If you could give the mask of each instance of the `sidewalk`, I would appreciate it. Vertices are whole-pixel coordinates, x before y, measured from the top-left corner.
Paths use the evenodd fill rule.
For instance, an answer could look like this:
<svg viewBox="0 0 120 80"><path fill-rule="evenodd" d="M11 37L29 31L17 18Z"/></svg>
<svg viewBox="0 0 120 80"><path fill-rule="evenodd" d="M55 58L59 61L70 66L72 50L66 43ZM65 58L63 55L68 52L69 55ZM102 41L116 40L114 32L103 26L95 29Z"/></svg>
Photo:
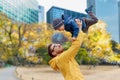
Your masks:
<svg viewBox="0 0 120 80"><path fill-rule="evenodd" d="M1 69L0 67L0 80L18 80L18 79L15 74L15 68L17 67L6 67L8 68L3 68Z"/></svg>
<svg viewBox="0 0 120 80"><path fill-rule="evenodd" d="M22 78L22 80L64 80L63 75L62 77L61 73L54 71L48 66L40 66L38 67L18 67L17 70L19 79L20 78ZM95 68L89 69L88 70L88 66L80 66L81 71L83 74L86 80L120 80L120 75L119 77L120 73L120 68L117 67L119 66L99 66Z"/></svg>

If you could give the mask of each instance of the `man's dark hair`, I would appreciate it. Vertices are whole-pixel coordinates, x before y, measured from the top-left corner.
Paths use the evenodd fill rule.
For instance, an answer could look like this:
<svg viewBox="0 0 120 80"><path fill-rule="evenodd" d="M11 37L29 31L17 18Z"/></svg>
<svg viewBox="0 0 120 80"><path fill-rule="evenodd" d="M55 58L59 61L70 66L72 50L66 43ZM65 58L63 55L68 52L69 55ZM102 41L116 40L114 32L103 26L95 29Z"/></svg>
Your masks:
<svg viewBox="0 0 120 80"><path fill-rule="evenodd" d="M52 55L52 51L51 48L52 44L49 44L48 47L48 52L49 56L53 58L54 57L56 56Z"/></svg>

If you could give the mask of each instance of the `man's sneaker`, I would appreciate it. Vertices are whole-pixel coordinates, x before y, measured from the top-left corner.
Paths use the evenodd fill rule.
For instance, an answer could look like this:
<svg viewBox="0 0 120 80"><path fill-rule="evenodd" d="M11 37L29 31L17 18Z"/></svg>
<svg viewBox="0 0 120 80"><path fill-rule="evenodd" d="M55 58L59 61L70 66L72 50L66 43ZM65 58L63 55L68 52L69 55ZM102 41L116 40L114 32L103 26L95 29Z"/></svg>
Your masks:
<svg viewBox="0 0 120 80"><path fill-rule="evenodd" d="M92 4L91 6L86 9L85 10L86 13L92 12L93 6Z"/></svg>

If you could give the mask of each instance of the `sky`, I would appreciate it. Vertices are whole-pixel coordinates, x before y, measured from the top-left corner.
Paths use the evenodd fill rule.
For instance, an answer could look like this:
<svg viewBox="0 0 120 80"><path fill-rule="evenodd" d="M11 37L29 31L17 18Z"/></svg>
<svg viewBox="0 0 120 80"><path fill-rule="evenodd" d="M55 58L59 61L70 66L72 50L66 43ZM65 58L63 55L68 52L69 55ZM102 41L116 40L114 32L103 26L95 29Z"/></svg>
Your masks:
<svg viewBox="0 0 120 80"><path fill-rule="evenodd" d="M118 37L119 33L118 29L119 31L118 24L118 12L117 1L120 1L118 0L95 0L96 2L96 16L101 20L105 21L107 24L108 25L107 30L111 35L112 33L112 39L113 39L118 42L119 40L119 35ZM49 8L50 10L51 6L55 6L63 8L74 11L86 13L84 11L87 5L86 0L38 0L40 5L44 6L45 10L45 12L48 11Z"/></svg>
<svg viewBox="0 0 120 80"><path fill-rule="evenodd" d="M45 12L48 11L49 8L51 8L51 6L55 6L67 9L79 12L81 12L85 13L84 10L86 7L86 0L36 0L38 1L40 5L44 6L45 10Z"/></svg>

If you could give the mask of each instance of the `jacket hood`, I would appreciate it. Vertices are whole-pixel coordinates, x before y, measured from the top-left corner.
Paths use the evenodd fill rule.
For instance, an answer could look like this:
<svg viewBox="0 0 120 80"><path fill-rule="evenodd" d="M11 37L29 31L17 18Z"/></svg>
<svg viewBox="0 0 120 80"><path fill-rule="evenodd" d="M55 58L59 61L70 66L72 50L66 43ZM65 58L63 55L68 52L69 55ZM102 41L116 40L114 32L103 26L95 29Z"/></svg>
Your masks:
<svg viewBox="0 0 120 80"><path fill-rule="evenodd" d="M72 16L69 16L65 14L63 15L62 16L62 20L64 20L64 24L66 25L69 21L70 20L72 19Z"/></svg>
<svg viewBox="0 0 120 80"><path fill-rule="evenodd" d="M57 71L58 69L57 65L57 61L56 58L54 58L49 61L49 65L55 70Z"/></svg>

